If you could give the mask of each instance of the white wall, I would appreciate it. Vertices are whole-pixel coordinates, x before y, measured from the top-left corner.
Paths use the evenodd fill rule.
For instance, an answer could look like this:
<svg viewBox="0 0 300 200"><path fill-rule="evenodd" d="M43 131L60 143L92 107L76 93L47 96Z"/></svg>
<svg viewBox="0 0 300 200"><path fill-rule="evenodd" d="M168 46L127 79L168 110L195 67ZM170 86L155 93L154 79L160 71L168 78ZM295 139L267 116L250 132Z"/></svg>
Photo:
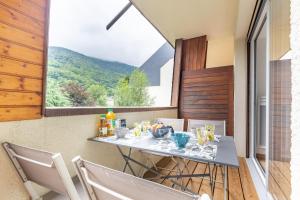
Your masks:
<svg viewBox="0 0 300 200"><path fill-rule="evenodd" d="M96 124L98 119L98 115L81 115L83 116L57 117L45 118L38 120L34 120L11 122L0 122L0 142L2 143L6 141L35 148L53 152L61 152L70 173L73 177L75 174L71 161L73 157L80 155L85 159L119 170L121 170L124 163L118 151L112 145L108 145L97 143L87 141L87 138L92 137L96 134ZM0 200L27 200L29 198L15 170L3 149L4 148L0 148ZM152 120L159 117L168 117L177 118L177 109L172 110L156 111L132 113L123 113L117 114L118 117L127 119L128 125L131 125L135 122L143 120ZM133 155L138 159L143 160L138 152L133 152Z"/></svg>
<svg viewBox="0 0 300 200"><path fill-rule="evenodd" d="M245 157L246 155L246 134L247 98L247 56L246 39L239 39L235 41L235 46L234 44L235 49L234 66L234 124L235 142L237 147L238 155Z"/></svg>
<svg viewBox="0 0 300 200"><path fill-rule="evenodd" d="M234 137L237 149L238 155L244 157L246 156L246 128L247 98L247 58L246 39L236 39L235 41L233 37L226 38L222 38L217 40L209 40L208 43L207 64L207 68L220 67L218 66L234 65Z"/></svg>
<svg viewBox="0 0 300 200"><path fill-rule="evenodd" d="M207 57L206 66L208 68L224 66L233 65L234 61L234 38L232 37L227 37L223 38L220 38L211 40L209 37L208 40Z"/></svg>
<svg viewBox="0 0 300 200"><path fill-rule="evenodd" d="M173 73L174 59L170 59L160 70L160 86L154 86L148 87L148 90L151 97L154 97L154 106L170 106L171 101L171 97Z"/></svg>

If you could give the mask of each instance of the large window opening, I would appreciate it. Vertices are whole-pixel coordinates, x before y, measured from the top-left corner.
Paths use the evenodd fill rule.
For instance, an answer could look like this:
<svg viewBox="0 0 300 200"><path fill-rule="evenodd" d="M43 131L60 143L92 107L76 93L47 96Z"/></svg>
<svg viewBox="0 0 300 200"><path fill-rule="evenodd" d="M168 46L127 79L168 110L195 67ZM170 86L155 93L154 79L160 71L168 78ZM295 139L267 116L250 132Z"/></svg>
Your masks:
<svg viewBox="0 0 300 200"><path fill-rule="evenodd" d="M173 69L173 63L174 49L150 23L139 12L133 5L106 31L106 27L117 14L128 4L128 0L116 0L112 1L102 0L97 1L93 0L52 0L50 14L48 61L46 107L98 107L151 106L170 106Z"/></svg>

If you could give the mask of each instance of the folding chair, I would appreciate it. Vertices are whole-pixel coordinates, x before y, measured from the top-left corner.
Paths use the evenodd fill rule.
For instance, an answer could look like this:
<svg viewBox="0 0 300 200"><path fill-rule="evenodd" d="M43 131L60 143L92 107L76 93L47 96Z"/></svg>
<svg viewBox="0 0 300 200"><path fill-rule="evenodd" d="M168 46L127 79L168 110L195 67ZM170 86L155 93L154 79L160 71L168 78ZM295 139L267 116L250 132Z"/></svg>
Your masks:
<svg viewBox="0 0 300 200"><path fill-rule="evenodd" d="M226 136L226 121L224 120L203 120L189 119L188 122L188 126L187 130L190 131L191 131L192 128L201 128L206 126L204 125L214 125L215 127L215 135ZM210 174L212 179L215 180L217 175L218 168L220 167L221 168L222 180L224 176L223 169L220 165L218 165L214 164L214 166L211 174ZM214 191L215 181L213 181L212 190L213 193ZM210 169L210 165L208 165L209 167L209 171Z"/></svg>
<svg viewBox="0 0 300 200"><path fill-rule="evenodd" d="M208 124L210 125L214 125L215 127L215 135L219 135L224 136L226 135L226 122L223 120L203 120L189 119L188 122L188 126L187 130L190 131L191 131L192 128L197 128L206 127L204 126Z"/></svg>
<svg viewBox="0 0 300 200"><path fill-rule="evenodd" d="M151 200L155 199L172 200L205 200L210 198L206 195L202 195L203 198L197 195L191 195L156 183L146 180L115 170L83 160L78 156L72 160L73 163L79 178L86 192L91 200Z"/></svg>
<svg viewBox="0 0 300 200"><path fill-rule="evenodd" d="M8 155L10 159L15 167L27 190L30 196L33 200L41 198L37 193L32 186L31 182L36 183L60 194L64 195L68 197L72 200L80 200L79 196L72 181L64 162L61 154L57 153L55 154L25 147L5 142L2 144Z"/></svg>

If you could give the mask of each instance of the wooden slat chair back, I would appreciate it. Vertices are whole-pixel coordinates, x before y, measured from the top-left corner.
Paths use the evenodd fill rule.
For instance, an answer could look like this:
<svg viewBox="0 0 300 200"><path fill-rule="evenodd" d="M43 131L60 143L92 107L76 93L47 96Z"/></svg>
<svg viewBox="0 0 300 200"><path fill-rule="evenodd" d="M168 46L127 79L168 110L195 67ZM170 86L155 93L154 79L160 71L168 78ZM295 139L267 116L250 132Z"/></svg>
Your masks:
<svg viewBox="0 0 300 200"><path fill-rule="evenodd" d="M188 122L188 126L187 130L190 131L191 131L192 128L198 128L205 127L205 125L214 125L215 127L215 135L219 135L224 136L226 135L226 121L224 120L203 120L189 119Z"/></svg>
<svg viewBox="0 0 300 200"><path fill-rule="evenodd" d="M52 153L29 148L5 142L7 143L2 144L8 155L10 159L15 167L32 199L38 199L41 197L34 190L31 184L32 181L37 184L45 187L60 194L64 195L68 197L72 200L78 200L80 199L73 183L63 160L61 154L57 153L56 154Z"/></svg>
<svg viewBox="0 0 300 200"><path fill-rule="evenodd" d="M169 125L173 127L174 131L183 131L184 129L184 119L168 118L158 118L157 121L161 122L165 125Z"/></svg>
<svg viewBox="0 0 300 200"><path fill-rule="evenodd" d="M91 200L151 200L155 199L174 200L200 200L201 198L196 195L191 195L147 180L143 179L118 171L99 165L90 162L82 159L79 156L75 158L74 157L73 161L76 171L84 188Z"/></svg>

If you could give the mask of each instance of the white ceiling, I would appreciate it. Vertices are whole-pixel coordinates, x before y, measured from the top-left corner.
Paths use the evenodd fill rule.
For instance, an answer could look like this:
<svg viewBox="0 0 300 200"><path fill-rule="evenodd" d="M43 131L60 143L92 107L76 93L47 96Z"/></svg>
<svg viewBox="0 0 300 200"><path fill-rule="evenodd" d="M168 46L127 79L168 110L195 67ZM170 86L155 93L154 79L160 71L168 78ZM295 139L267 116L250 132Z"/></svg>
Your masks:
<svg viewBox="0 0 300 200"><path fill-rule="evenodd" d="M134 4L151 23L152 23L173 45L176 39L181 38L186 39L203 35L208 35L208 39L210 40L229 37L235 37L238 33L237 37L243 36L247 31L256 0L131 0Z"/></svg>

